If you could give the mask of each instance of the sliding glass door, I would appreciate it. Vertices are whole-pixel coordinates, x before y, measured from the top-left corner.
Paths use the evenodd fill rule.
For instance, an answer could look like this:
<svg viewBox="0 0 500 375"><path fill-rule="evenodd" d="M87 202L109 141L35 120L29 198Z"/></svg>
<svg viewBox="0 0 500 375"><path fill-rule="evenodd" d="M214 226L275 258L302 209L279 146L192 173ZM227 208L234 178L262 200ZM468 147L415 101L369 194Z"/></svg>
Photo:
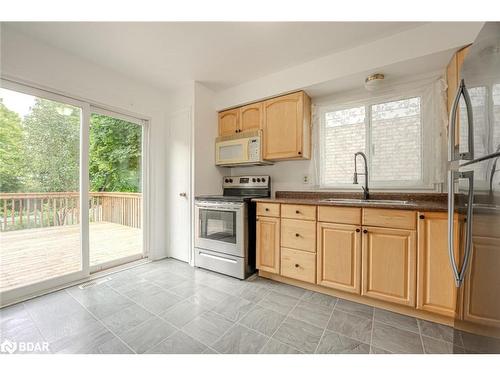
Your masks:
<svg viewBox="0 0 500 375"><path fill-rule="evenodd" d="M89 158L90 204L89 225L90 241L89 246L91 272L143 258L143 229L142 165L143 123L139 120L108 112L94 110L90 118Z"/></svg>
<svg viewBox="0 0 500 375"><path fill-rule="evenodd" d="M0 306L8 304L71 282L89 277L94 272L144 257L143 232L144 224L143 205L144 159L143 154L146 125L144 121L94 108L87 103L3 80L0 90Z"/></svg>
<svg viewBox="0 0 500 375"><path fill-rule="evenodd" d="M4 301L45 288L82 277L88 272L85 266L81 219L81 155L83 116L83 107L76 102L52 95L45 95L34 90L18 91L14 88L0 88L0 295Z"/></svg>

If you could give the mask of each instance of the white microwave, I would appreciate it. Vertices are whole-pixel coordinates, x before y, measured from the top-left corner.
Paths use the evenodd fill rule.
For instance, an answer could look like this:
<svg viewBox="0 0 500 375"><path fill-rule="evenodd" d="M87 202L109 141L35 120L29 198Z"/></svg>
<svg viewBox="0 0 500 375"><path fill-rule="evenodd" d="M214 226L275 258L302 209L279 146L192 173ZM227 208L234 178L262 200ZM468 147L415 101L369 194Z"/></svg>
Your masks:
<svg viewBox="0 0 500 375"><path fill-rule="evenodd" d="M215 144L215 153L216 165L229 167L234 166L267 165L272 163L262 159L262 141L261 130L243 133L235 135L218 137Z"/></svg>

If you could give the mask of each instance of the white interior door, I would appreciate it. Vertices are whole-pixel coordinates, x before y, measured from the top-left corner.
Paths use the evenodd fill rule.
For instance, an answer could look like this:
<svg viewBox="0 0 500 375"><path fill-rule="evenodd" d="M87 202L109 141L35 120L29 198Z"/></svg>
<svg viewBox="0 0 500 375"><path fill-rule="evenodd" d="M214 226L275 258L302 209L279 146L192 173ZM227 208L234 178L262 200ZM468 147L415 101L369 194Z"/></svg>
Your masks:
<svg viewBox="0 0 500 375"><path fill-rule="evenodd" d="M191 131L192 127L190 110L186 109L172 114L169 119L170 130L169 135L167 153L167 160L169 161L168 188L168 205L167 210L168 214L169 236L169 256L183 261L190 262L191 248L191 218L192 214L191 210L192 204L191 181L191 138L192 136Z"/></svg>

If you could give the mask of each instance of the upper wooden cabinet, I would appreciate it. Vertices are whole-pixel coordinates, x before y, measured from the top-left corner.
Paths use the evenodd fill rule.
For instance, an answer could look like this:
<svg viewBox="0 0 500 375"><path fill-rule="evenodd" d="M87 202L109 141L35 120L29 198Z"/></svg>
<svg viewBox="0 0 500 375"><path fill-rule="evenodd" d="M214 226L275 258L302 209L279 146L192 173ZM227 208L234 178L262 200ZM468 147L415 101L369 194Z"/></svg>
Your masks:
<svg viewBox="0 0 500 375"><path fill-rule="evenodd" d="M267 100L263 104L263 157L268 160L291 159L309 159L311 148L311 108L310 99L303 91Z"/></svg>
<svg viewBox="0 0 500 375"><path fill-rule="evenodd" d="M219 136L223 136L235 134L239 128L239 109L233 109L225 111L219 113Z"/></svg>
<svg viewBox="0 0 500 375"><path fill-rule="evenodd" d="M361 232L360 227L352 225L335 224L319 222L317 226L317 284L351 293L360 294L361 278Z"/></svg>
<svg viewBox="0 0 500 375"><path fill-rule="evenodd" d="M270 160L309 159L311 155L311 100L304 92L297 92L260 102L251 104L237 108L219 112L219 136L225 136L237 133L262 129L262 139L263 159Z"/></svg>
<svg viewBox="0 0 500 375"><path fill-rule="evenodd" d="M280 273L280 218L259 216L257 219L256 232L256 247L257 269L277 274Z"/></svg>
<svg viewBox="0 0 500 375"><path fill-rule="evenodd" d="M449 260L447 230L448 220L447 213L433 212L420 212L418 222L418 236L417 307L419 309L452 317L457 316L459 303L458 298L460 297L454 281L454 277ZM454 227L455 229L455 255L458 260L458 256L459 240L459 226L457 217Z"/></svg>
<svg viewBox="0 0 500 375"><path fill-rule="evenodd" d="M450 113L452 105L455 99L459 83L460 71L465 57L469 51L469 47L465 47L454 54L452 58L447 67L446 73L447 77L447 101L448 113ZM459 114L457 110L457 118L455 130L455 145L459 145L459 131L460 127L459 122Z"/></svg>
<svg viewBox="0 0 500 375"><path fill-rule="evenodd" d="M239 117L240 121L239 124L239 128L242 132L246 131L257 130L262 128L262 103L255 103L239 108Z"/></svg>
<svg viewBox="0 0 500 375"><path fill-rule="evenodd" d="M370 227L363 227L362 250L362 295L389 302L410 306L415 306L416 269L416 231L411 230Z"/></svg>

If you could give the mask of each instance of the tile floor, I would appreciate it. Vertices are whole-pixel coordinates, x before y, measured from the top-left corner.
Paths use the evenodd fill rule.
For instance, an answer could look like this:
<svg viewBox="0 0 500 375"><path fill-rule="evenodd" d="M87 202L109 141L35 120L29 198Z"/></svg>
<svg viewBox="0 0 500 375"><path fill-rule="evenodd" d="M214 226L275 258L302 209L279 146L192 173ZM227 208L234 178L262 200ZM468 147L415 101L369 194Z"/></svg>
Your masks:
<svg viewBox="0 0 500 375"><path fill-rule="evenodd" d="M476 336L457 331L445 326L397 314L257 277L242 281L207 271L193 268L184 263L173 260L162 260L113 274L110 281L85 289L74 287L53 293L0 310L0 343L7 339L14 342L48 342L51 353L307 353L458 353L481 352L492 345Z"/></svg>

